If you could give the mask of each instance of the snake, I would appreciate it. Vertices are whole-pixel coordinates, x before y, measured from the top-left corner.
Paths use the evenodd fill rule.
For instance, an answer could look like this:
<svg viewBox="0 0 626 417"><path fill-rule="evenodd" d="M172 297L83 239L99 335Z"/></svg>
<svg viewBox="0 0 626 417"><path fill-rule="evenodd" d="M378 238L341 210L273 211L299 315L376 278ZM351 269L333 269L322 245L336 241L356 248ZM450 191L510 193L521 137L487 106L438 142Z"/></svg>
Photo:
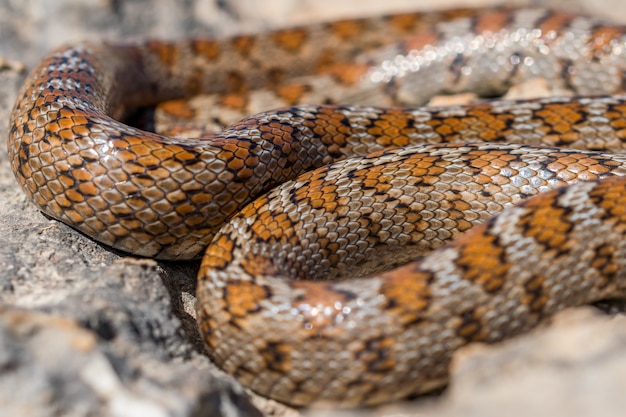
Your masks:
<svg viewBox="0 0 626 417"><path fill-rule="evenodd" d="M11 117L7 151L16 179L30 200L45 214L72 227L108 247L135 255L166 260L202 259L197 282L197 322L211 360L251 390L290 405L367 406L409 398L447 385L453 352L472 342L495 343L529 330L559 310L605 298L624 297L626 266L626 95L626 28L590 17L546 9L495 8L407 14L330 22L224 38L85 43L61 47L49 53L25 80ZM217 114L244 114L216 132L209 129L196 135L158 133L132 118L135 110L199 94L212 98ZM538 76L576 95L511 101L496 98L510 86ZM431 95L471 91L491 99L444 107L424 105ZM256 113L258 102L273 106Z"/></svg>

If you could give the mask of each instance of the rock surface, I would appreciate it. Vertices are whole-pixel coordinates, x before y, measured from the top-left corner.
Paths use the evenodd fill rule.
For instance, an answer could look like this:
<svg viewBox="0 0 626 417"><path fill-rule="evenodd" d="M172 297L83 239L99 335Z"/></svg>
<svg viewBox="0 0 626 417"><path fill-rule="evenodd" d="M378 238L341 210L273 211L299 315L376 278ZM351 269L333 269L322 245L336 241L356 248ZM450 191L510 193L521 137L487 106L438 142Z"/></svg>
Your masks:
<svg viewBox="0 0 626 417"><path fill-rule="evenodd" d="M13 179L4 148L0 150L0 385L0 415L31 416L213 416L298 415L296 411L251 395L210 363L199 340L193 307L197 264L176 264L137 259L108 250L66 226L43 216L28 202ZM332 413L338 415L511 416L596 415L623 415L626 359L624 318L609 318L583 310L559 314L555 325L495 347L471 347L459 353L453 373L453 384L443 395L371 410ZM30 68L45 51L64 42L86 39L157 36L174 38L195 34L225 34L355 14L373 14L430 5L430 1L390 0L385 2L358 0L315 0L235 1L202 0L179 2L164 0L101 1L79 0L32 1L0 0L0 136L6 138L9 112L24 76L23 67ZM620 0L566 2L568 9L575 7L615 16L626 8ZM438 1L437 6L494 4L498 1L474 0ZM313 415L329 415L325 412L309 412Z"/></svg>

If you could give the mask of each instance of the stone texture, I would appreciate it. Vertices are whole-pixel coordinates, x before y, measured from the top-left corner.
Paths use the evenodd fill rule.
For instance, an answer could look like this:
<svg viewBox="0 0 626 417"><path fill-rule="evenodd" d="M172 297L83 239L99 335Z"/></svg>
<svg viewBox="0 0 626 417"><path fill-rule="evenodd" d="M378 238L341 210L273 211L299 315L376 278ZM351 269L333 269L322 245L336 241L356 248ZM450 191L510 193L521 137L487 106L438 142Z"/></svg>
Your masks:
<svg viewBox="0 0 626 417"><path fill-rule="evenodd" d="M509 417L547 415L587 416L591 415L614 416L623 415L623 408L626 404L624 393L626 382L626 317L617 315L612 321L590 308L581 308L561 313L555 317L551 326L539 330L530 337L522 337L495 347L475 345L469 348L456 358L454 369L454 383L449 392L445 415L458 415L462 412L467 416L501 416L501 410L507 409ZM440 410L433 409L424 415L441 416Z"/></svg>
<svg viewBox="0 0 626 417"><path fill-rule="evenodd" d="M0 415L41 416L213 416L298 415L296 411L250 394L214 367L205 355L194 323L195 263L177 264L141 260L108 250L66 226L43 216L29 203L13 179L4 146L0 153ZM554 325L495 347L469 347L458 355L450 389L438 396L366 411L333 412L333 415L364 415L485 416L622 415L625 359L623 318L610 319L584 310L562 313ZM24 67L30 68L45 51L62 43L90 39L158 36L172 38L203 34L224 34L347 16L434 7L434 2L410 0L344 0L340 2L327 0L189 0L174 2L167 0L54 0L0 0L0 137L6 138L9 112L24 76ZM580 8L596 13L626 16L626 3L616 0L559 1L569 9ZM440 0L436 7L494 4L491 0ZM327 411L310 414L329 415Z"/></svg>
<svg viewBox="0 0 626 417"><path fill-rule="evenodd" d="M451 372L452 384L441 397L407 405L390 405L367 413L350 411L333 414L338 417L389 416L418 415L422 417L527 417L562 416L575 417L592 416L614 417L622 416L626 400L623 393L626 386L626 319L623 315L610 319L591 307L568 310L557 314L550 323L526 335L492 346L475 344L461 350L455 356ZM310 416L325 416L324 412L312 412Z"/></svg>
<svg viewBox="0 0 626 417"><path fill-rule="evenodd" d="M193 361L173 366L164 364L160 359L148 354L138 345L110 343L108 338L99 333L85 329L84 325L70 319L29 310L6 307L0 307L0 409L4 415L25 416L44 416L53 415L74 416L99 415L133 417L149 416L260 415L243 396L240 389L224 380L215 379L195 366Z"/></svg>

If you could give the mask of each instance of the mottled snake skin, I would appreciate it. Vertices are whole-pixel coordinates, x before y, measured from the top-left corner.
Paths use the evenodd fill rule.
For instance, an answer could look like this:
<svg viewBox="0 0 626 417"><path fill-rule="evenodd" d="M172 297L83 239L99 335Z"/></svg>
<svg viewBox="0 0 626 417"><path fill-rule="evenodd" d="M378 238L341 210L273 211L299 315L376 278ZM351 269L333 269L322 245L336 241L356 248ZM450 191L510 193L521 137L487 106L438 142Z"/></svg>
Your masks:
<svg viewBox="0 0 626 417"><path fill-rule="evenodd" d="M622 153L626 138L625 29L588 18L553 11L498 9L417 14L331 23L231 39L121 44L83 44L54 51L29 75L12 115L8 149L15 176L30 199L45 213L114 248L139 255L168 259L196 259L207 246L198 280L198 322L210 355L218 365L257 392L295 406L326 403L346 406L381 403L432 390L445 384L453 351L472 341L496 342L532 328L544 318L565 307L624 295L626 264L626 157ZM199 93L210 94L218 126L242 115L280 107L233 123L221 132L188 139L149 132L118 122L136 107ZM472 90L484 95L501 94L511 85L541 75L552 84L590 97L487 102L446 108L418 107L434 94Z"/></svg>

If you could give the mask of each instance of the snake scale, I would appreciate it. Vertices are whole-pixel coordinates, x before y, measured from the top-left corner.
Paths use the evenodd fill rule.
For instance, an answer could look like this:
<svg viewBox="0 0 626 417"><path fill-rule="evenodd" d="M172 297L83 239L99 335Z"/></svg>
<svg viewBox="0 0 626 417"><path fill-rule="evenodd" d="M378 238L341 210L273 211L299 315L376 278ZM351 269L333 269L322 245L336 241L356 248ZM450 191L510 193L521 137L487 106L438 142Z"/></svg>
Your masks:
<svg viewBox="0 0 626 417"><path fill-rule="evenodd" d="M152 41L133 43L85 43L52 51L26 80L12 115L8 149L16 179L34 204L45 213L114 248L134 254L172 260L197 258L206 247L198 279L198 323L210 355L219 366L259 393L293 405L328 403L348 406L386 402L425 392L444 385L453 351L472 341L496 342L532 328L544 318L565 307L624 295L626 264L626 155L626 96L620 95L626 83L626 29L586 17L540 9L453 10L343 21L218 40ZM227 111L248 113L256 100L279 107L236 122L217 133L204 132L198 138L165 136L119 122L134 108L199 93L208 94ZM511 85L539 75L584 97L479 102L465 106L433 108L421 106L432 94L472 90L484 95L500 94Z"/></svg>

